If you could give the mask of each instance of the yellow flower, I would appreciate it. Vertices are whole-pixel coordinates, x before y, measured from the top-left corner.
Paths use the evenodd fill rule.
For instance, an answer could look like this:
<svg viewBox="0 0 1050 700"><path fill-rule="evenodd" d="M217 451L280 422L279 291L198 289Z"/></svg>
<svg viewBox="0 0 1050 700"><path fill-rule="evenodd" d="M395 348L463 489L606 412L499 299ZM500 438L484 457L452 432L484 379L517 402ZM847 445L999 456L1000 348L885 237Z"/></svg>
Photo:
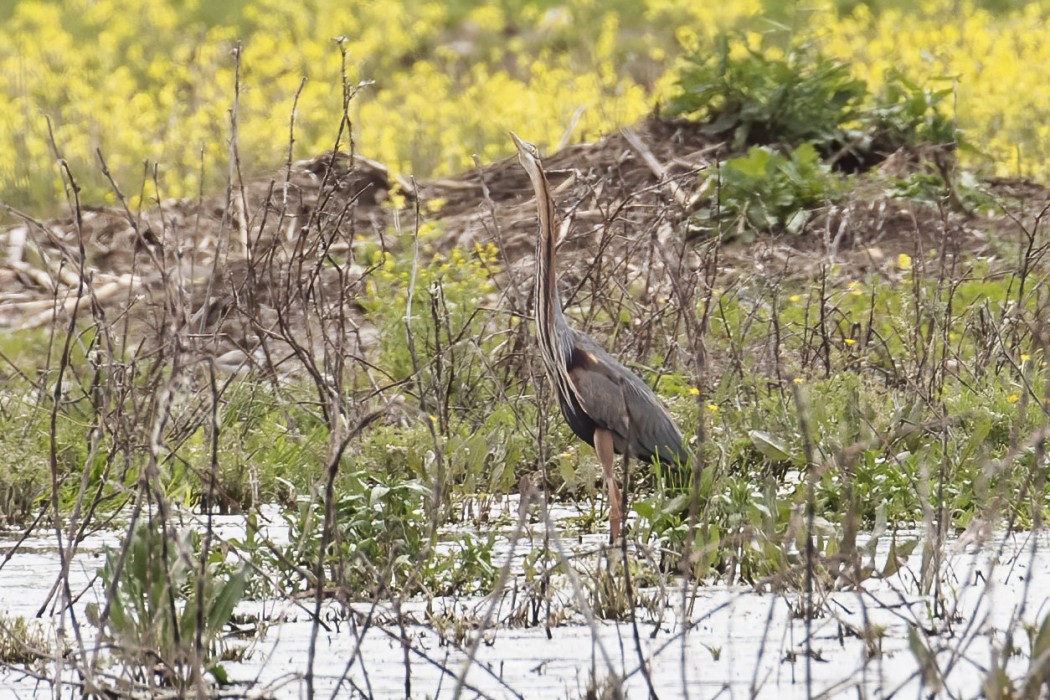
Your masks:
<svg viewBox="0 0 1050 700"><path fill-rule="evenodd" d="M852 338L846 338L845 337L844 342L847 346L852 346L856 344L856 339Z"/></svg>
<svg viewBox="0 0 1050 700"><path fill-rule="evenodd" d="M793 383L797 385L800 385L804 383L804 382L803 378L799 377L794 377L793 379Z"/></svg>
<svg viewBox="0 0 1050 700"><path fill-rule="evenodd" d="M1007 401L1011 403L1016 403L1018 402L1020 398L1018 394L1014 393L1015 394L1012 394L1007 397Z"/></svg>
<svg viewBox="0 0 1050 700"><path fill-rule="evenodd" d="M1030 354L1026 353L1022 353L1020 356L1020 362L1023 364L1028 362L1031 358Z"/></svg>
<svg viewBox="0 0 1050 700"><path fill-rule="evenodd" d="M797 303L801 302L802 298L801 295L797 294L792 294L794 295L789 296L788 300L792 303Z"/></svg>
<svg viewBox="0 0 1050 700"><path fill-rule="evenodd" d="M718 405L712 403L708 403L707 406L708 411L713 412L711 413L718 412L719 408Z"/></svg>
<svg viewBox="0 0 1050 700"><path fill-rule="evenodd" d="M690 395L696 396L700 394L700 390L696 387L692 387L689 391Z"/></svg>
<svg viewBox="0 0 1050 700"><path fill-rule="evenodd" d="M897 260L897 264L900 269L905 270L910 270L912 267L912 260L911 256L906 253L899 253Z"/></svg>

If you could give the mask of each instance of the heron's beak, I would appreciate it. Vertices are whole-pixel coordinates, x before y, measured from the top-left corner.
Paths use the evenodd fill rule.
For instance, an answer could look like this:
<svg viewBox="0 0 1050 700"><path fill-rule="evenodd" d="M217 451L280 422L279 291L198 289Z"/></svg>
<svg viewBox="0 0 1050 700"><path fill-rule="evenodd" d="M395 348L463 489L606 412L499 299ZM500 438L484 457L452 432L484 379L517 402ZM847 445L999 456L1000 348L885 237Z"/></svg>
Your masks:
<svg viewBox="0 0 1050 700"><path fill-rule="evenodd" d="M535 146L521 139L518 135L510 131L510 135L517 148L521 165L526 171L535 186L542 177L542 167L540 163L538 152Z"/></svg>
<svg viewBox="0 0 1050 700"><path fill-rule="evenodd" d="M510 135L520 153L529 153L530 155L535 151L535 147L521 139L515 132L510 132Z"/></svg>

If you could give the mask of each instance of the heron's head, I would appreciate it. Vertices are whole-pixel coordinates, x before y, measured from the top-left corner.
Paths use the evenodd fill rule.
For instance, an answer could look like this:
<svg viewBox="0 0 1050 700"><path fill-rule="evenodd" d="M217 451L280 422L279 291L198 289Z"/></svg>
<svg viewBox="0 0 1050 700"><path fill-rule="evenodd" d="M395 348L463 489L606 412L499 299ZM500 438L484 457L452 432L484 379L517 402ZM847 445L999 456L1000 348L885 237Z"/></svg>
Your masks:
<svg viewBox="0 0 1050 700"><path fill-rule="evenodd" d="M519 160L521 164L529 176L533 183L534 187L538 190L543 179L543 172L538 151L534 145L523 140L512 132L510 134L518 150Z"/></svg>

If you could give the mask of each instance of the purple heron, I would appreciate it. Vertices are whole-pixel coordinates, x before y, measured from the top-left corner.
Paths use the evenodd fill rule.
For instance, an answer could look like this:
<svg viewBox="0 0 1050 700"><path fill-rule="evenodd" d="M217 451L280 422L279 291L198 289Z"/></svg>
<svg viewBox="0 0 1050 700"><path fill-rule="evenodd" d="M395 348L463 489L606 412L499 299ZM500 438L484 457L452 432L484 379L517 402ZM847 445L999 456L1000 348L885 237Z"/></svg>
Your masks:
<svg viewBox="0 0 1050 700"><path fill-rule="evenodd" d="M536 148L512 133L521 163L533 185L538 213L539 229L536 245L535 292L535 316L538 341L545 370L557 396L563 416L575 434L596 450L610 501L610 525L612 541L619 537L622 522L621 493L614 474L614 454L626 454L647 463L657 460L669 466L686 464L687 454L680 432L663 405L648 385L636 374L625 367L588 336L569 327L563 314L556 281L556 213L548 182Z"/></svg>

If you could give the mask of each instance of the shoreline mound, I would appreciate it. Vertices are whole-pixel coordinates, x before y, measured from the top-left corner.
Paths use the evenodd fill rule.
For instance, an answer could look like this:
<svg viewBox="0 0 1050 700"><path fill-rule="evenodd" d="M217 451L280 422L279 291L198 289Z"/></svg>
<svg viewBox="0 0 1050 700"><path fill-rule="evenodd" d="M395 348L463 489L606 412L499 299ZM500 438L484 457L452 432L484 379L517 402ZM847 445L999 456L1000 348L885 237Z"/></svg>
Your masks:
<svg viewBox="0 0 1050 700"><path fill-rule="evenodd" d="M499 252L497 276L515 313L528 315L536 220L530 185L514 156L451 177L422 182L394 175L381 163L343 153L331 153L300 161L269 179L256 179L202 199L167 200L133 212L121 207L83 207L80 214L43 221L25 217L0 231L0 330L36 329L77 315L133 320L133 337L162 339L183 333L224 368L236 369L259 359L260 338L294 332L314 304L318 309L351 306L354 324L346 350L365 354L381 331L370 327L354 289L376 264L375 251L401 252L419 226L422 252L429 256L491 243ZM996 213L981 213L959 195L945 171L941 200L907 195L908 182L935 189L935 169L916 152L892 154L871 171L850 181L849 189L833 202L811 207L797 230L747 231L745 216L729 222L721 213L724 191L718 165L737 155L695 122L652 118L591 143L572 144L544 159L562 218L560 272L571 306L582 284L628 287L631 280L647 278L639 304L655 303L670 296L671 273L695 277L702 264L696 252L719 238L719 275L731 280L775 267L781 275L810 277L829 263L853 267L859 276L892 266L898 254L929 250L996 254L1050 203L1049 190L1026 180L992 180L966 185L986 197ZM325 340L320 337L308 341L319 351Z"/></svg>

